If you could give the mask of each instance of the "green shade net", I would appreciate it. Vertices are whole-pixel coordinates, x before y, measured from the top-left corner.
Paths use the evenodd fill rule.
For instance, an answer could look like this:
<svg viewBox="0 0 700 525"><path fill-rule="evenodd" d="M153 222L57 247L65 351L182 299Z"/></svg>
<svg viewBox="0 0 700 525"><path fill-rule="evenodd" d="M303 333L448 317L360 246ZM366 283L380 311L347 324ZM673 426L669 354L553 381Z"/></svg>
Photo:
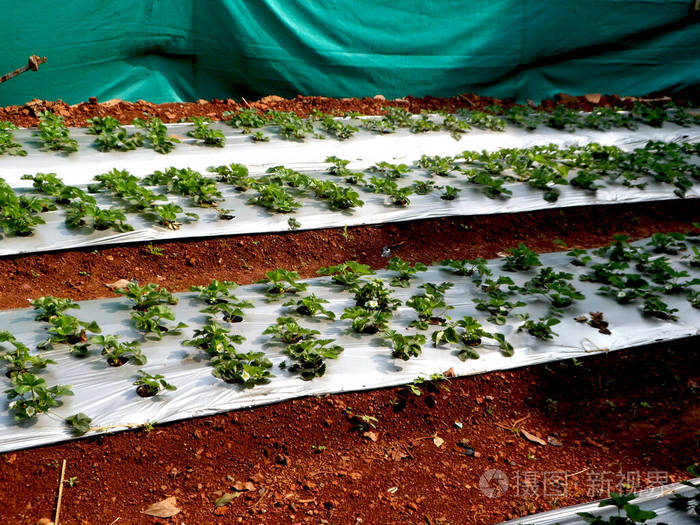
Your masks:
<svg viewBox="0 0 700 525"><path fill-rule="evenodd" d="M92 0L3 2L3 37L0 41L0 73L23 66L31 53L49 58L38 72L29 72L0 85L0 105L21 104L33 98L62 99L72 104L94 96L101 100L115 98L161 102L211 98L310 95L339 97L427 95L446 96L469 92L500 97L540 100L561 91L576 94L595 92L630 94L694 92L700 85L700 17L691 0L594 0L579 2L556 0L351 0L300 1L264 0Z"/></svg>

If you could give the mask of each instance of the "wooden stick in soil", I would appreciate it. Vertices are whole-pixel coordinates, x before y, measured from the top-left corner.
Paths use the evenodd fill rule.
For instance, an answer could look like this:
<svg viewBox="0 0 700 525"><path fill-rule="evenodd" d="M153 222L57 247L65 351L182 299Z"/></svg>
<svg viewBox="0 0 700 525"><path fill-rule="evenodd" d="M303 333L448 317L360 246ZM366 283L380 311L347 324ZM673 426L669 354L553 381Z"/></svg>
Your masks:
<svg viewBox="0 0 700 525"><path fill-rule="evenodd" d="M60 474L59 488L57 502L55 517L54 521L54 525L59 525L62 495L63 491L64 480L66 465L66 460L64 459L62 464L61 475Z"/></svg>
<svg viewBox="0 0 700 525"><path fill-rule="evenodd" d="M33 55L29 57L27 65L19 68L0 77L0 84L20 74L30 70L37 71L40 65L47 61L47 57L40 57L36 55Z"/></svg>

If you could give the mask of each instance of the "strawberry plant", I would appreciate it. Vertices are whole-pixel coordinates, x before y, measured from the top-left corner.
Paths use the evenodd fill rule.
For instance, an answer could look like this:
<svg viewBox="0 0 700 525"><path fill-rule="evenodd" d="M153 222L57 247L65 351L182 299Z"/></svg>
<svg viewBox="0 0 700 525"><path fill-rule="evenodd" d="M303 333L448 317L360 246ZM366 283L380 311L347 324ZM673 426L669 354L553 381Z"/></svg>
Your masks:
<svg viewBox="0 0 700 525"><path fill-rule="evenodd" d="M392 257L389 261L387 268L388 269L399 273L392 278L391 285L398 287L406 288L410 286L409 282L412 276L419 272L423 272L428 269L426 265L420 262L418 262L413 265L406 261L405 261L398 257Z"/></svg>
<svg viewBox="0 0 700 525"><path fill-rule="evenodd" d="M517 247L511 250L510 254L504 258L503 270L508 271L526 271L534 267L542 266L539 257L536 252L533 251L521 242Z"/></svg>
<svg viewBox="0 0 700 525"><path fill-rule="evenodd" d="M453 283L444 282L439 285L435 285L431 283L426 283L420 287L425 289L425 293L421 295L417 295L412 297L406 301L406 305L414 309L418 314L418 319L411 322L408 326L417 328L421 330L427 330L429 325L443 325L447 320L439 313L454 308L447 304L444 299L444 292L453 286Z"/></svg>
<svg viewBox="0 0 700 525"><path fill-rule="evenodd" d="M264 352L251 352L247 353L228 353L219 355L213 358L210 362L214 369L211 374L227 383L239 384L244 388L251 388L256 385L268 383L273 374L269 370L272 366L272 362L266 358Z"/></svg>
<svg viewBox="0 0 700 525"><path fill-rule="evenodd" d="M586 170L579 170L576 175L569 182L572 186L593 192L597 191L599 189L605 186L595 183L601 179L601 174Z"/></svg>
<svg viewBox="0 0 700 525"><path fill-rule="evenodd" d="M446 200L454 200L462 190L458 188L447 185L443 188L443 192L441 195L441 199Z"/></svg>
<svg viewBox="0 0 700 525"><path fill-rule="evenodd" d="M290 366L285 363L284 367L288 368L290 372L299 373L301 379L307 381L324 375L326 370L326 359L336 359L343 350L342 346L336 345L331 345L334 339L311 339L289 344L283 352L295 362Z"/></svg>
<svg viewBox="0 0 700 525"><path fill-rule="evenodd" d="M477 310L486 312L490 314L487 320L492 323L499 325L505 324L508 316L513 309L526 306L526 303L519 301L508 301L506 292L501 292L490 293L488 299L483 299L479 298L474 300Z"/></svg>
<svg viewBox="0 0 700 525"><path fill-rule="evenodd" d="M38 113L39 121L37 134L46 149L57 151L64 151L68 153L74 152L78 150L78 144L76 140L70 137L70 130L66 127L64 117L47 111Z"/></svg>
<svg viewBox="0 0 700 525"><path fill-rule="evenodd" d="M410 168L405 164L394 164L382 161L369 168L369 171L383 175L387 179L395 180L404 177L410 173Z"/></svg>
<svg viewBox="0 0 700 525"><path fill-rule="evenodd" d="M692 254L685 255L682 259L685 261L691 266L696 268L700 268L700 250L695 246L691 246Z"/></svg>
<svg viewBox="0 0 700 525"><path fill-rule="evenodd" d="M399 107L388 106L382 108L385 112L383 120L390 123L393 127L401 127L410 128L413 123L413 119L411 113Z"/></svg>
<svg viewBox="0 0 700 525"><path fill-rule="evenodd" d="M328 134L332 135L339 140L345 140L352 137L360 129L356 127L348 124L345 124L340 121L335 119L331 116L326 116L321 121L321 126Z"/></svg>
<svg viewBox="0 0 700 525"><path fill-rule="evenodd" d="M226 139L222 132L211 127L212 121L209 117L190 117L190 121L194 124L194 129L189 131L188 135L196 139L203 141L204 144L219 147L224 147Z"/></svg>
<svg viewBox="0 0 700 525"><path fill-rule="evenodd" d="M355 306L346 308L340 319L352 319L352 327L355 332L362 334L375 334L381 330L385 330L388 326L389 321L392 317L392 312L387 310L381 310L369 309L359 306Z"/></svg>
<svg viewBox="0 0 700 525"><path fill-rule="evenodd" d="M160 205L156 205L144 215L155 219L157 223L169 230L176 230L181 227L182 223L178 221L178 215L184 211L181 206L171 203ZM184 215L190 220L199 220L199 215L189 212Z"/></svg>
<svg viewBox="0 0 700 525"><path fill-rule="evenodd" d="M86 120L89 125L86 133L96 135L95 142L99 150L103 152L113 150L128 151L133 150L143 145L144 138L142 134L137 132L129 135L127 131L116 118L109 116L101 117L97 116Z"/></svg>
<svg viewBox="0 0 700 525"><path fill-rule="evenodd" d="M68 309L80 309L79 305L70 299L64 298L59 298L51 296L44 296L35 300L29 301L30 305L39 312L35 319L41 321L49 321L53 318L60 315Z"/></svg>
<svg viewBox="0 0 700 525"><path fill-rule="evenodd" d="M14 141L14 137L12 131L20 129L9 121L0 121L0 155L9 154L7 155L22 156L26 156L27 152L22 148L21 144Z"/></svg>
<svg viewBox="0 0 700 525"><path fill-rule="evenodd" d="M172 167L162 171L156 171L143 179L143 184L148 185L165 185L168 192L175 192L181 195L188 196L192 199L193 205L200 207L211 207L219 205L217 202L223 198L214 180L206 178L196 171L189 168L180 169Z"/></svg>
<svg viewBox="0 0 700 525"><path fill-rule="evenodd" d="M279 317L274 325L269 326L262 334L269 335L272 339L284 344L290 344L297 343L301 341L313 339L317 335L321 333L319 331L303 328L294 318L288 317Z"/></svg>
<svg viewBox="0 0 700 525"><path fill-rule="evenodd" d="M570 256L574 258L569 262L576 266L586 266L591 260L591 256L589 255L587 250L581 249L573 249L566 253Z"/></svg>
<svg viewBox="0 0 700 525"><path fill-rule="evenodd" d="M359 194L351 188L342 187L330 181L321 181L313 178L312 183L316 196L321 199L327 199L329 208L333 210L344 210L363 206L364 202L359 198Z"/></svg>
<svg viewBox="0 0 700 525"><path fill-rule="evenodd" d="M368 275L373 275L376 273L367 265L361 264L355 261L348 261L338 265L326 267L321 267L317 272L318 275L330 275L332 281L345 287L349 288L360 282L360 277Z"/></svg>
<svg viewBox="0 0 700 525"><path fill-rule="evenodd" d="M211 356L218 356L224 354L235 353L235 345L241 343L246 339L244 336L231 334L230 330L222 326L213 319L209 319L207 323L200 328L195 330L193 339L183 341L183 344L196 347L202 349Z"/></svg>
<svg viewBox="0 0 700 525"><path fill-rule="evenodd" d="M488 268L486 259L480 258L473 259L460 260L446 259L440 262L441 264L451 269L452 273L458 275L472 277L476 282L480 282L484 277L488 277L492 274L491 270Z"/></svg>
<svg viewBox="0 0 700 525"><path fill-rule="evenodd" d="M270 138L269 136L264 135L262 131L256 131L250 135L251 140L254 142L269 142Z"/></svg>
<svg viewBox="0 0 700 525"><path fill-rule="evenodd" d="M252 129L263 127L267 121L255 108L248 108L237 111L226 111L222 113L222 118L230 125L235 128L241 128L244 134L251 133Z"/></svg>
<svg viewBox="0 0 700 525"><path fill-rule="evenodd" d="M515 105L505 110L504 115L505 119L512 124L518 127L524 128L528 131L533 131L544 121L545 116L539 112L535 112L524 106Z"/></svg>
<svg viewBox="0 0 700 525"><path fill-rule="evenodd" d="M680 251L684 251L688 248L685 242L686 235L676 232L672 232L670 233L654 233L647 245L647 247L653 247L653 250L658 253L662 253L674 255Z"/></svg>
<svg viewBox="0 0 700 525"><path fill-rule="evenodd" d="M601 107L597 107L592 110L589 115L584 117L585 126L592 129L603 130L608 130L614 128L620 128L624 127L634 131L639 127L630 114L620 112L617 108Z"/></svg>
<svg viewBox="0 0 700 525"><path fill-rule="evenodd" d="M131 300L134 304L132 308L139 311L144 311L153 306L163 304L174 305L178 303L178 299L173 296L168 290L154 283L150 283L141 287L137 282L132 281L124 288L116 288L113 293L124 295Z"/></svg>
<svg viewBox="0 0 700 525"><path fill-rule="evenodd" d="M132 341L123 343L119 341L119 335L99 335L90 337L89 343L103 348L101 354L106 357L107 362L109 366L116 367L121 366L129 361L135 364L142 365L146 364L148 358L142 353L139 341Z"/></svg>
<svg viewBox="0 0 700 525"><path fill-rule="evenodd" d="M569 170L568 166L560 165L549 165L543 164L530 169L528 174L527 183L530 187L543 191L543 198L548 202L556 202L560 194L560 190L554 186L559 185L564 185L568 184L566 177Z"/></svg>
<svg viewBox="0 0 700 525"><path fill-rule="evenodd" d="M49 321L50 325L48 329L50 336L46 341L39 343L38 348L42 350L44 349L51 348L56 344L65 344L70 346L70 351L76 355L81 357L87 355L88 351L89 343L87 332L96 333L102 333L99 325L94 321L89 322L81 321L74 317L66 314L62 314L52 317Z"/></svg>
<svg viewBox="0 0 700 525"><path fill-rule="evenodd" d="M181 142L178 138L168 135L167 128L160 118L152 116L147 120L137 118L133 120L132 125L142 129L145 134L145 139L149 142L152 149L161 154L168 154L175 148L175 144Z"/></svg>
<svg viewBox="0 0 700 525"><path fill-rule="evenodd" d="M324 308L323 305L330 301L317 297L314 293L309 296L298 299L293 299L283 304L283 306L288 306L293 308L299 315L312 316L323 315L330 319L335 319L335 313Z"/></svg>
<svg viewBox="0 0 700 525"><path fill-rule="evenodd" d="M563 105L557 105L550 113L546 113L543 115L545 124L551 128L563 130L573 133L576 129L584 127L584 124L582 114Z"/></svg>
<svg viewBox="0 0 700 525"><path fill-rule="evenodd" d="M282 269L277 269L266 272L264 278L256 281L258 283L269 284L265 295L271 298L279 297L288 294L293 294L305 290L309 286L305 283L301 283L296 281L300 277L298 273L294 271L290 271Z"/></svg>
<svg viewBox="0 0 700 525"><path fill-rule="evenodd" d="M452 158L453 157L441 157L437 155L433 157L426 155L422 155L420 159L417 163L420 167L427 171L430 176L437 175L441 177L447 177L451 171L454 171L457 167Z"/></svg>
<svg viewBox="0 0 700 525"><path fill-rule="evenodd" d="M86 203L90 203L95 204L96 202L94 198L78 187L65 185L61 179L54 173L37 173L34 175L27 174L22 176L22 180L32 180L34 189L53 198L56 204L69 204L75 200L81 200Z"/></svg>
<svg viewBox="0 0 700 525"><path fill-rule="evenodd" d="M393 189L388 193L391 203L397 206L404 207L408 206L410 203L410 199L407 197L413 193L413 189L410 187L406 187L400 188Z"/></svg>
<svg viewBox="0 0 700 525"><path fill-rule="evenodd" d="M4 362L7 368L6 372L6 376L10 378L19 374L31 371L34 371L45 368L48 364L55 364L53 360L45 359L38 355L31 355L26 345L19 341L9 331L0 331L0 362ZM14 348L14 350L2 350L2 343L10 343Z"/></svg>
<svg viewBox="0 0 700 525"><path fill-rule="evenodd" d="M303 206L301 202L297 201L292 194L287 191L284 187L278 184L271 183L269 184L257 184L253 187L258 193L256 196L248 200L248 204L255 204L277 213L290 213Z"/></svg>
<svg viewBox="0 0 700 525"><path fill-rule="evenodd" d="M672 495L669 504L672 508L683 511L692 511L696 516L700 516L700 485L687 480L680 483L695 490L693 496L687 496L677 493ZM692 465L687 468L688 473L695 478L700 477L700 467L697 465Z"/></svg>
<svg viewBox="0 0 700 525"><path fill-rule="evenodd" d="M137 378L133 385L137 386L136 393L142 397L152 397L164 390L173 391L178 388L167 382L164 376L159 374L153 375L141 370L137 371Z"/></svg>
<svg viewBox="0 0 700 525"><path fill-rule="evenodd" d="M654 511L642 510L638 505L633 505L629 503L637 497L633 494L622 494L611 492L609 498L603 500L599 503L599 507L603 507L611 505L616 507L618 515L609 517L607 519L587 512L577 513L587 524L594 525L633 525L646 523L650 519L657 517L657 515ZM620 513L623 509L625 513L625 517Z"/></svg>
<svg viewBox="0 0 700 525"><path fill-rule="evenodd" d="M200 300L210 305L229 302L231 300L235 301L238 299L230 292L239 286L238 284L232 281L219 281L214 278L208 286L190 286L189 290L193 292L199 292L198 296Z"/></svg>
<svg viewBox="0 0 700 525"><path fill-rule="evenodd" d="M553 308L557 309L569 306L575 301L585 299L585 296L570 283L573 278L572 274L564 272L557 272L551 267L541 268L537 275L525 283L522 287L518 287L517 290L524 295L535 294L541 295L550 301Z"/></svg>
<svg viewBox="0 0 700 525"><path fill-rule="evenodd" d="M422 352L422 345L425 344L426 340L425 336L421 334L411 335L403 335L393 330L384 331L384 336L390 341L392 348L392 357L401 359L407 361L413 357L418 357Z"/></svg>
<svg viewBox="0 0 700 525"><path fill-rule="evenodd" d="M674 314L679 310L676 308L672 308L659 297L652 294L647 294L644 298L642 309L643 314L653 317L665 320L677 321L678 317Z"/></svg>
<svg viewBox="0 0 700 525"><path fill-rule="evenodd" d="M224 321L231 323L237 323L242 321L245 315L243 308L253 308L254 306L252 302L248 301L243 301L233 300L233 295L230 302L226 302L213 304L202 310L201 312L213 314L221 313Z"/></svg>
<svg viewBox="0 0 700 525"><path fill-rule="evenodd" d="M458 119L455 115L450 114L445 116L442 122L442 125L445 130L448 131L451 137L456 140L461 140L462 134L467 133L470 128L469 124L466 120L462 119Z"/></svg>
<svg viewBox="0 0 700 525"><path fill-rule="evenodd" d="M11 379L11 388L5 391L10 402L8 407L15 420L19 422L29 420L37 417L41 414L49 412L53 408L60 406L60 397L73 395L70 385L56 385L49 388L44 379L28 372L15 375Z"/></svg>
<svg viewBox="0 0 700 525"><path fill-rule="evenodd" d="M504 131L506 124L505 120L494 115L484 112L463 108L458 111L458 113L465 123L472 127L480 129L495 131Z"/></svg>
<svg viewBox="0 0 700 525"><path fill-rule="evenodd" d="M146 188L140 185L141 179L132 175L128 171L114 169L106 173L98 175L93 179L97 182L89 186L90 192L97 192L105 189L111 192L115 196L123 200L127 205L130 210L141 211L150 208L155 205L156 201L168 200L164 194L157 194Z"/></svg>
<svg viewBox="0 0 700 525"><path fill-rule="evenodd" d="M167 333L172 334L178 334L182 328L187 327L186 323L180 322L173 326L169 326L164 321L176 321L175 314L171 308L162 304L158 304L147 308L146 310L135 310L130 314L136 328L147 334L152 334L158 339L162 339L163 334Z"/></svg>
<svg viewBox="0 0 700 525"><path fill-rule="evenodd" d="M32 210L25 207L19 202L7 203L0 208L0 227L6 234L24 237L32 235L37 225L45 223L44 219L38 215Z"/></svg>
<svg viewBox="0 0 700 525"><path fill-rule="evenodd" d="M81 436L89 432L91 428L92 419L83 413L78 413L68 417L64 419L67 426L71 428L72 431L75 436Z"/></svg>
<svg viewBox="0 0 700 525"><path fill-rule="evenodd" d="M454 344L463 344L458 354L459 360L465 360L468 358L476 359L480 357L472 348L482 344L483 337L495 340L499 345L505 356L511 356L513 353L513 347L507 342L503 334L487 332L475 318L466 316L455 323L451 323L444 328L435 331L432 335L432 341L436 347L443 342Z"/></svg>
<svg viewBox="0 0 700 525"><path fill-rule="evenodd" d="M413 193L420 195L426 195L439 188L440 187L436 186L434 181L414 181L412 185Z"/></svg>
<svg viewBox="0 0 700 525"><path fill-rule="evenodd" d="M211 167L207 168L207 172L217 173L217 181L228 184L233 185L237 191L247 191L255 180L249 176L249 171L247 167L241 164L235 163L228 165L223 165L216 167Z"/></svg>
<svg viewBox="0 0 700 525"><path fill-rule="evenodd" d="M520 317L525 321L518 329L518 331L526 331L531 335L542 340L551 340L555 336L559 335L553 331L551 327L561 322L558 318L551 316L547 316L541 317L537 320L530 319L528 314L521 314Z"/></svg>
<svg viewBox="0 0 700 525"><path fill-rule="evenodd" d="M303 141L307 135L314 132L313 124L310 121L302 119L293 112L281 112L274 110L268 110L267 115L273 125L278 126L280 135L289 140Z"/></svg>
<svg viewBox="0 0 700 525"><path fill-rule="evenodd" d="M469 183L479 185L486 196L491 199L500 198L509 198L513 192L504 186L506 181L494 177L487 172L475 169L461 169L466 176Z"/></svg>
<svg viewBox="0 0 700 525"><path fill-rule="evenodd" d="M120 232L132 231L133 227L125 222L127 219L123 211L117 208L112 208L106 209L90 203L81 200L72 202L67 209L65 223L68 228L73 228L90 227L100 231L110 229ZM89 223L87 219L92 219L92 224Z"/></svg>
<svg viewBox="0 0 700 525"><path fill-rule="evenodd" d="M421 117L415 120L410 128L411 133L422 133L434 131L439 131L441 128L440 124L434 122L430 119L428 115L422 115Z"/></svg>
<svg viewBox="0 0 700 525"><path fill-rule="evenodd" d="M339 177L346 177L354 173L349 169L347 167L350 162L349 160L341 159L335 156L328 156L324 161L324 162L333 164L328 168L327 172L332 175Z"/></svg>
<svg viewBox="0 0 700 525"><path fill-rule="evenodd" d="M350 288L357 306L370 310L391 311L396 310L401 303L400 300L391 298L392 290L387 288L383 280L379 279L374 279L363 284L357 283Z"/></svg>

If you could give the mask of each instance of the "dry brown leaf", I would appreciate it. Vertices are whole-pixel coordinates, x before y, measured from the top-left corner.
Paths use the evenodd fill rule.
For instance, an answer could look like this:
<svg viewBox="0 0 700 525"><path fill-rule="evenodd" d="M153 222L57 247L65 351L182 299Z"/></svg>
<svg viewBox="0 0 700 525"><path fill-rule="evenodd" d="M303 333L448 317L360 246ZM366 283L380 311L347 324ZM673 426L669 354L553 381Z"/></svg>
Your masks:
<svg viewBox="0 0 700 525"><path fill-rule="evenodd" d="M176 498L173 496L151 505L141 513L151 516L161 518L168 518L176 515L182 511L176 507Z"/></svg>
<svg viewBox="0 0 700 525"><path fill-rule="evenodd" d="M255 485L251 482L244 482L238 481L234 483L233 482L232 488L236 489L235 490L240 492L245 491L254 491L255 489Z"/></svg>
<svg viewBox="0 0 700 525"><path fill-rule="evenodd" d="M122 289L126 289L127 287L130 283L130 281L126 279L120 279L112 283L105 283L106 287L112 290Z"/></svg>
<svg viewBox="0 0 700 525"><path fill-rule="evenodd" d="M520 431L524 438L531 442L544 446L548 445L547 444L544 440L537 436L523 429L520 430Z"/></svg>
<svg viewBox="0 0 700 525"><path fill-rule="evenodd" d="M378 435L376 432L368 431L361 434L365 437L366 437L372 441L375 442L378 440Z"/></svg>

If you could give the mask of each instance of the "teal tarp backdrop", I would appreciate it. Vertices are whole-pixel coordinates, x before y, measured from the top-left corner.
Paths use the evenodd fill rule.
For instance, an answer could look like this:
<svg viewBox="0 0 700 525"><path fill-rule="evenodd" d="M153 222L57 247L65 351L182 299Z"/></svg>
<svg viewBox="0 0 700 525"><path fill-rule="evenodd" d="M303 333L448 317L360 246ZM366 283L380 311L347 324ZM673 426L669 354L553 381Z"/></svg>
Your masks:
<svg viewBox="0 0 700 525"><path fill-rule="evenodd" d="M49 57L39 72L29 72L0 85L0 105L21 104L33 98L58 99L75 103L96 95L99 99L146 99L156 102L267 95L371 96L380 93L391 98L410 94L446 96L469 92L500 97L539 100L561 91L577 94L592 92L635 94L697 90L700 85L700 19L691 0L594 0L574 2L559 0L309 0L103 0L25 1L3 0L0 74L25 64L29 54Z"/></svg>

